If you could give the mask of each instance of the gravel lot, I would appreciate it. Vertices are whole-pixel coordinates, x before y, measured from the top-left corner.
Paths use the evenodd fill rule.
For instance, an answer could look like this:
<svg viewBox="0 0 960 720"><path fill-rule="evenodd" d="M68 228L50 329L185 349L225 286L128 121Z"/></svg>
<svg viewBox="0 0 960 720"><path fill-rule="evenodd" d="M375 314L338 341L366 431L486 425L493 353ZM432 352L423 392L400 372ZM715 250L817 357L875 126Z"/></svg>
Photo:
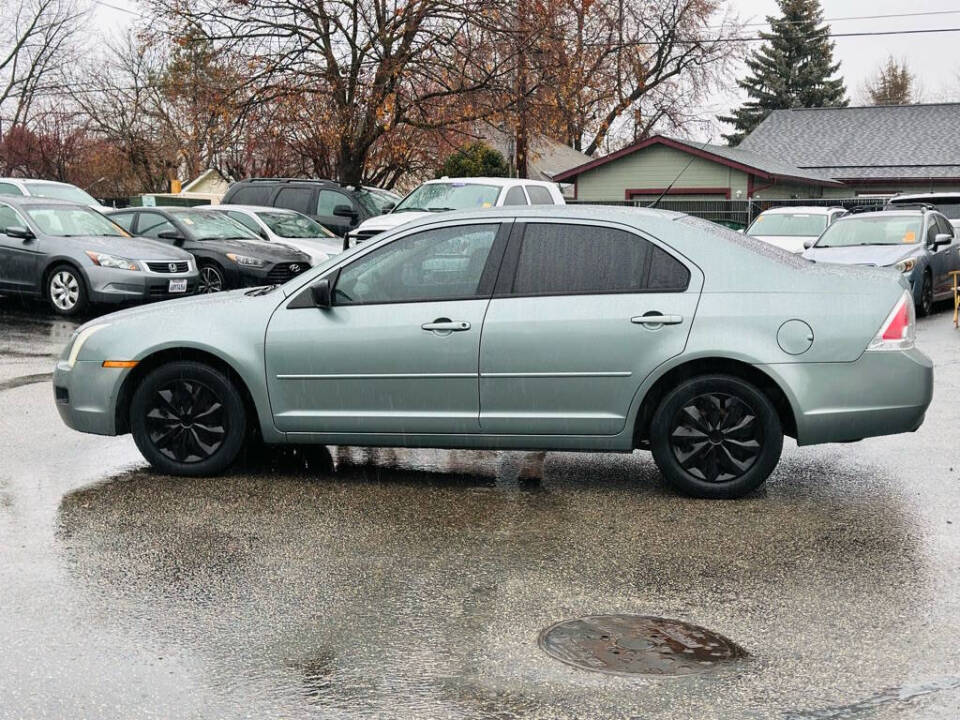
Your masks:
<svg viewBox="0 0 960 720"><path fill-rule="evenodd" d="M787 440L781 465L761 493L737 502L681 499L664 488L649 455L548 454L541 482L518 481L521 453L332 449L333 468L290 452L253 458L228 477L183 481L148 470L129 437L103 438L73 433L57 417L47 374L74 325L0 297L0 718L595 718L940 718L960 715L960 338L946 309L919 324L919 344L936 362L936 394L923 428L913 434L801 450ZM536 645L540 630L560 620L603 613L639 613L687 620L721 633L745 648L750 658L718 673L679 678L621 677L584 672L547 657Z"/></svg>

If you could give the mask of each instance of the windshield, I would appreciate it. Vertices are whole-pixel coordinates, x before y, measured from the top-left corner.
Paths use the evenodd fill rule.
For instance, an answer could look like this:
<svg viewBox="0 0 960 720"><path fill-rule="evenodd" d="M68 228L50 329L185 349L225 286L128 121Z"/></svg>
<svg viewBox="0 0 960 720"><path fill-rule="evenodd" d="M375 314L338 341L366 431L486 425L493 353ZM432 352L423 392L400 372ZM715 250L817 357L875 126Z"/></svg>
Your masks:
<svg viewBox="0 0 960 720"><path fill-rule="evenodd" d="M393 212L416 211L433 211L464 210L494 207L500 191L500 186L450 182L448 183L425 183L412 192L397 205Z"/></svg>
<svg viewBox="0 0 960 720"><path fill-rule="evenodd" d="M960 197L951 197L947 198L931 197L929 198L919 197L914 198L894 199L890 200L890 205L907 204L914 204L921 203L932 206L944 215L949 219L954 220L960 219Z"/></svg>
<svg viewBox="0 0 960 720"><path fill-rule="evenodd" d="M221 213L212 211L175 210L170 213L186 226L195 239L200 240L237 239L249 239L260 240L258 236L244 226Z"/></svg>
<svg viewBox="0 0 960 720"><path fill-rule="evenodd" d="M303 238L336 237L333 233L306 216L295 213L267 212L258 212L257 216L269 227L272 232L281 237L288 238Z"/></svg>
<svg viewBox="0 0 960 720"><path fill-rule="evenodd" d="M389 205L395 206L400 199L400 196L388 191L380 189L368 191L373 202L377 205L379 212L384 212Z"/></svg>
<svg viewBox="0 0 960 720"><path fill-rule="evenodd" d="M889 245L912 244L919 242L921 237L921 218L917 215L904 215L900 216L862 216L843 219L833 224L818 240L815 247L819 248L832 247L846 247L864 245Z"/></svg>
<svg viewBox="0 0 960 720"><path fill-rule="evenodd" d="M814 237L819 236L826 226L827 219L825 215L805 213L769 213L758 216L748 230L746 234L753 236L801 236Z"/></svg>
<svg viewBox="0 0 960 720"><path fill-rule="evenodd" d="M85 205L99 205L99 203L91 196L82 190L72 185L52 183L38 183L33 182L25 184L31 196L63 200L77 203Z"/></svg>
<svg viewBox="0 0 960 720"><path fill-rule="evenodd" d="M110 220L92 209L77 207L30 207L25 209L29 216L46 235L65 237L80 236L131 237L128 233Z"/></svg>

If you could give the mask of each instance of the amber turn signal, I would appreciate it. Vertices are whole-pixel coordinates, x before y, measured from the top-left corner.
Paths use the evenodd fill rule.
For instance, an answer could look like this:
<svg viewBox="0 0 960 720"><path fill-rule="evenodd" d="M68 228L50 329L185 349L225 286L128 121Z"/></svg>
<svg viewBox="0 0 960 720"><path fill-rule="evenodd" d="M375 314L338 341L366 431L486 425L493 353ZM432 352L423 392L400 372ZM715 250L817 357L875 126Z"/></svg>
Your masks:
<svg viewBox="0 0 960 720"><path fill-rule="evenodd" d="M107 360L102 363L102 367L107 368L131 368L135 367L138 363L138 361L121 361Z"/></svg>

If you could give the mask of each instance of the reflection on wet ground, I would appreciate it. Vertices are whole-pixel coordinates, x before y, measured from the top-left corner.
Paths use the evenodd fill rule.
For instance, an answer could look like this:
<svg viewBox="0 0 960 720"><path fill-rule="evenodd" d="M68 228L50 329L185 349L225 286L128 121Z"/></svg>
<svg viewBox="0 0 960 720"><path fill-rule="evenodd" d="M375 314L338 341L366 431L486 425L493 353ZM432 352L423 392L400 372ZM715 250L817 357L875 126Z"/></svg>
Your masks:
<svg viewBox="0 0 960 720"><path fill-rule="evenodd" d="M783 461L764 490L740 502L713 502L682 499L664 488L649 455L547 454L541 479L525 479L523 453L340 448L252 451L241 466L222 478L179 480L147 470L129 438L101 438L71 433L60 424L46 385L24 384L0 392L0 599L6 621L0 625L0 716L343 718L393 717L508 718L954 717L959 709L960 512L956 426L960 428L960 364L955 363L959 335L926 321L920 339L938 364L937 396L921 432L846 446L785 449ZM617 612L675 618L714 630L746 649L751 659L723 673L675 678L621 677L585 672L549 658L536 644L540 631L562 620ZM49 362L22 360L21 376L49 371ZM27 331L49 343L49 324ZM13 349L29 352L29 337Z"/></svg>

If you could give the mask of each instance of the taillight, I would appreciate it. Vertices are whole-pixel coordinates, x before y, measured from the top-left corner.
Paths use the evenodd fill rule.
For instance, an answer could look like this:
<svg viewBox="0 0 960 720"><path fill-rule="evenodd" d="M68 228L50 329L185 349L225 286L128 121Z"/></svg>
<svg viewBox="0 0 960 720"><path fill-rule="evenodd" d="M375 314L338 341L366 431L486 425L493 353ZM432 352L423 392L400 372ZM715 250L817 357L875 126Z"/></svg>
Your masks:
<svg viewBox="0 0 960 720"><path fill-rule="evenodd" d="M904 292L869 345L867 350L902 350L912 348L915 343L915 328L916 324L914 302L909 292Z"/></svg>

